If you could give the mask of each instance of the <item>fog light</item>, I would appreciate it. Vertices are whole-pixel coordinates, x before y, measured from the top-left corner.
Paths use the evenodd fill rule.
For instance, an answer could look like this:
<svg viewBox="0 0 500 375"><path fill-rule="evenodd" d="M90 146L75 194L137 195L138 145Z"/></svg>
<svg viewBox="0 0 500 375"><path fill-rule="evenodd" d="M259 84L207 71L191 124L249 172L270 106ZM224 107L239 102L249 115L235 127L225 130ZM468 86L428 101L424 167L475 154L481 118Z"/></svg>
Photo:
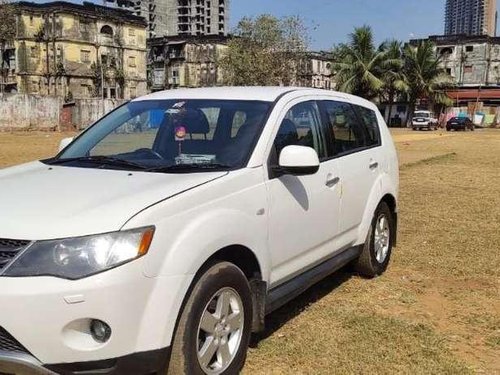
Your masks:
<svg viewBox="0 0 500 375"><path fill-rule="evenodd" d="M108 341L111 335L111 329L109 325L102 321L95 319L91 321L90 326L90 330L91 334L94 339L95 340L100 343L104 343Z"/></svg>

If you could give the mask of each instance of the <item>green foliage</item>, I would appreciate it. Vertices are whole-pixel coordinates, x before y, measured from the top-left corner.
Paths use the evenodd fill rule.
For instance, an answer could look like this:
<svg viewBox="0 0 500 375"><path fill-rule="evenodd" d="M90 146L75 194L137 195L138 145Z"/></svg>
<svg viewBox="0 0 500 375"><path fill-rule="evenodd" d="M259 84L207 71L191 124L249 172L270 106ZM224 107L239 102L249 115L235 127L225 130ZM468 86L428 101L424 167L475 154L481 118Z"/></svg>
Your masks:
<svg viewBox="0 0 500 375"><path fill-rule="evenodd" d="M453 85L451 79L440 65L441 59L435 55L434 46L430 41L425 41L416 46L407 46L404 50L404 70L408 86L408 97L411 104L414 105L418 99L429 99L433 104L450 105L452 101L445 93L445 89Z"/></svg>
<svg viewBox="0 0 500 375"><path fill-rule="evenodd" d="M102 90L103 80L103 72L102 67L100 62L92 62L91 66L90 67L92 73L93 89L93 96L97 97L100 96L101 88Z"/></svg>
<svg viewBox="0 0 500 375"><path fill-rule="evenodd" d="M270 15L262 15L256 18L243 18L239 23L234 33L235 37L230 41L226 52L219 62L221 69L224 73L225 83L229 85L289 85L295 83L299 75L300 62L307 48L308 43L307 30L302 20L297 17L286 17L279 19Z"/></svg>
<svg viewBox="0 0 500 375"><path fill-rule="evenodd" d="M365 25L359 28L355 28L354 32L349 35L349 42L338 46L334 51L334 58L333 69L336 74L337 86L339 90L369 99L373 99L377 97L383 88L384 84L382 77L384 73L384 64L385 52L380 49L376 49L373 39L373 33L371 28Z"/></svg>
<svg viewBox="0 0 500 375"><path fill-rule="evenodd" d="M432 105L450 105L451 101L444 91L452 85L451 79L440 66L440 58L436 56L433 43L425 42L417 46L409 46L403 47L401 42L394 40L390 40L383 43L377 48L374 43L373 31L368 25L356 29L349 37L348 43L340 45L334 49L334 58L333 69L336 76L336 83L339 90L363 97L372 100L379 100L389 103L390 108L398 98L408 99L413 109L419 99L428 99Z"/></svg>
<svg viewBox="0 0 500 375"><path fill-rule="evenodd" d="M16 35L16 20L15 9L13 5L6 0L0 0L0 48L4 49L5 45L13 41Z"/></svg>

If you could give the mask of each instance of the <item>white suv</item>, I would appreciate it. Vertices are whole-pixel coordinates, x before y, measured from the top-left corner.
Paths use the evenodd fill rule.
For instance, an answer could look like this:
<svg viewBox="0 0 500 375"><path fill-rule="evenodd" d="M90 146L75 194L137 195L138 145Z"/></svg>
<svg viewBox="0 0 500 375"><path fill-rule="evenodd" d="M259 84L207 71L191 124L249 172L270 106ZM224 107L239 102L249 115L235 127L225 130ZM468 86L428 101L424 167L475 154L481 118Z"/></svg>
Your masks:
<svg viewBox="0 0 500 375"><path fill-rule="evenodd" d="M415 111L412 121L412 129L416 131L417 130L421 130L425 129L430 130L437 130L439 126L438 121L435 117L432 112L424 110Z"/></svg>
<svg viewBox="0 0 500 375"><path fill-rule="evenodd" d="M234 374L243 367L251 333L264 329L264 317L322 278L350 262L363 276L374 277L385 271L396 241L398 184L398 162L391 136L375 104L343 93L309 89L268 88L217 88L167 91L136 99L116 109L65 146L56 157L0 170L0 373L119 374L185 373L190 374Z"/></svg>

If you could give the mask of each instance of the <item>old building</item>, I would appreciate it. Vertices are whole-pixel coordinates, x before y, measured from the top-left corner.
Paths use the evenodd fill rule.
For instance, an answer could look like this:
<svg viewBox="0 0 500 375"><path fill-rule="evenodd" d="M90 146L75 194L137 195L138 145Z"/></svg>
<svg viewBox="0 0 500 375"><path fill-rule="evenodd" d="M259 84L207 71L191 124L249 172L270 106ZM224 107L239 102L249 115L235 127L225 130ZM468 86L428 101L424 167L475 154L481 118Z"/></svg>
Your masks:
<svg viewBox="0 0 500 375"><path fill-rule="evenodd" d="M496 0L447 0L445 8L445 35L483 35L496 36L497 13Z"/></svg>
<svg viewBox="0 0 500 375"><path fill-rule="evenodd" d="M436 55L441 58L441 65L445 70L454 80L457 86L461 87L488 86L495 86L500 85L500 38L484 36L432 36L427 39L431 41L435 44ZM423 40L411 40L409 44L416 45Z"/></svg>
<svg viewBox="0 0 500 375"><path fill-rule="evenodd" d="M498 114L500 114L500 38L484 36L432 36L428 39L434 43L436 56L440 57L440 63L445 72L451 76L454 82L454 87L447 90L447 94L453 101L453 107L448 109L446 116L452 116L460 114L467 114L477 125L488 126L497 122ZM416 45L423 40L411 40L409 44Z"/></svg>
<svg viewBox="0 0 500 375"><path fill-rule="evenodd" d="M306 54L305 54L299 70L299 74L300 78L296 84L303 87L308 87L331 90L334 88L332 69L332 63L333 57L330 53L322 52L311 52Z"/></svg>
<svg viewBox="0 0 500 375"><path fill-rule="evenodd" d="M148 70L150 87L152 91L184 87L205 87L223 85L223 75L218 66L217 62L227 48L227 37L221 36L204 36L200 37L188 36L156 38L148 40L149 57L148 55Z"/></svg>
<svg viewBox="0 0 500 375"><path fill-rule="evenodd" d="M40 4L27 2L15 3L17 16L17 35L8 53L9 72L4 85L4 91L78 98L98 97L111 98L130 98L145 94L147 89L146 64L146 24L144 20L131 14L127 11L100 6L92 3L75 4L66 2L53 2Z"/></svg>
<svg viewBox="0 0 500 375"><path fill-rule="evenodd" d="M115 3L119 7L132 11L136 15L144 17L148 23L148 34L149 38L183 35L227 35L228 31L229 13L229 0L105 0L106 2Z"/></svg>

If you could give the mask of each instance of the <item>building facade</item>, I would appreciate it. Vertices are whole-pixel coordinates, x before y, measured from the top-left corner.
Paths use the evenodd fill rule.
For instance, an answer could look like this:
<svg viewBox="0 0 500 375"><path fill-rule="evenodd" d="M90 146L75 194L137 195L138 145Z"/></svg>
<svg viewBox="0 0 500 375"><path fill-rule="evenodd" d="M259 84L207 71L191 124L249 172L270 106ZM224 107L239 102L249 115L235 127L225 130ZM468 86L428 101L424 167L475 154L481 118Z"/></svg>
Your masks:
<svg viewBox="0 0 500 375"><path fill-rule="evenodd" d="M217 63L227 48L228 38L223 36L203 36L199 37L189 36L178 36L174 37L155 38L148 40L148 70L150 89L156 91L167 89L197 87L223 86L223 74Z"/></svg>
<svg viewBox="0 0 500 375"><path fill-rule="evenodd" d="M68 99L96 97L111 98L132 98L147 93L146 60L146 23L142 18L134 16L127 11L100 6L90 3L81 5L64 2L54 2L41 4L25 2L16 2L17 36L5 55L9 65L8 73L3 79L4 91L34 94L60 96Z"/></svg>
<svg viewBox="0 0 500 375"><path fill-rule="evenodd" d="M127 10L132 11L135 15L143 17L148 21L148 37L151 38L182 35L183 36L191 35L195 36L214 35L228 35L229 11L229 0L105 0Z"/></svg>
<svg viewBox="0 0 500 375"><path fill-rule="evenodd" d="M496 0L447 0L445 7L445 35L481 35L496 36L497 25L497 9Z"/></svg>
<svg viewBox="0 0 500 375"><path fill-rule="evenodd" d="M322 52L312 52L305 54L304 58L299 69L299 78L296 85L303 87L309 87L321 89L333 90L335 87L333 80L332 65L333 57L330 53Z"/></svg>
<svg viewBox="0 0 500 375"><path fill-rule="evenodd" d="M496 37L482 36L431 36L428 40L432 41L435 46L436 56L440 57L441 65L444 70L451 76L458 87L495 86L500 86L500 38ZM423 40L412 40L409 44L416 45Z"/></svg>

